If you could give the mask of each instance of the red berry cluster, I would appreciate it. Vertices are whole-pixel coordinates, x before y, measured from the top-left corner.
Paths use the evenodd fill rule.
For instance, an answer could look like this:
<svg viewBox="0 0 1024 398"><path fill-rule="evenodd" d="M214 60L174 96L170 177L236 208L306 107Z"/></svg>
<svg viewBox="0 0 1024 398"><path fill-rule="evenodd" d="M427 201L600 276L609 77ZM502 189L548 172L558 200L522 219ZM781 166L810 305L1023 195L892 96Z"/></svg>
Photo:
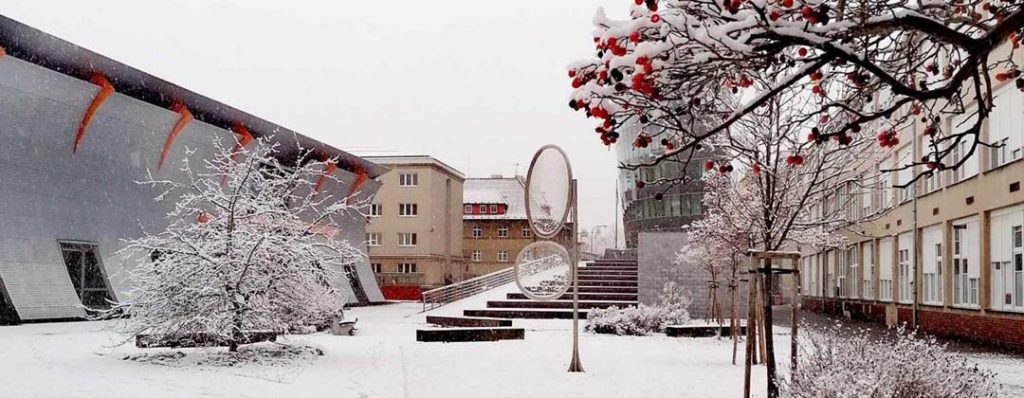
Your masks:
<svg viewBox="0 0 1024 398"><path fill-rule="evenodd" d="M633 145L637 148L644 148L648 147L653 140L648 134L640 133L634 141Z"/></svg>
<svg viewBox="0 0 1024 398"><path fill-rule="evenodd" d="M791 166L793 166L802 165L804 160L802 156L798 155L789 155L786 159L786 163Z"/></svg>
<svg viewBox="0 0 1024 398"><path fill-rule="evenodd" d="M899 140L896 135L897 135L896 131L890 129L878 132L877 138L879 145L884 148L889 148L897 146L899 144Z"/></svg>

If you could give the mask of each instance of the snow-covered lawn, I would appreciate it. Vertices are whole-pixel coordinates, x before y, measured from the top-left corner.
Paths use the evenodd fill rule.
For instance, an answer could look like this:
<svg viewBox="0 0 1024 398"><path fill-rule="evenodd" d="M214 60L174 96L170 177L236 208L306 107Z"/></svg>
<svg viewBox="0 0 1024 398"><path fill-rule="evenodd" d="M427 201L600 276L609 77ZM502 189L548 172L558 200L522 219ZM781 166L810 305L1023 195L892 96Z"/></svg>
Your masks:
<svg viewBox="0 0 1024 398"><path fill-rule="evenodd" d="M322 356L315 355L315 349L289 353L291 359L276 364L212 365L217 360L199 350L137 349L131 346L112 347L119 335L103 330L104 322L34 324L0 328L0 397L197 397L304 397L308 396L357 397L741 397L744 368L731 365L731 345L728 340L667 338L663 335L633 337L581 334L581 355L586 374L568 374L566 370L570 358L571 320L514 320L515 325L527 328L526 340L489 343L416 343L414 330L425 326L418 302L391 305L352 309L346 315L359 318L359 330L354 337L323 334L287 337L280 342L292 345L309 345L324 351ZM486 300L499 298L515 286L507 286L431 312L455 315L465 308L482 308ZM781 342L778 353L781 363L788 363L788 337L784 328L775 328ZM754 368L754 392L764 391L764 367ZM155 354L185 352L185 358L153 358ZM146 361L124 359L148 354Z"/></svg>
<svg viewBox="0 0 1024 398"><path fill-rule="evenodd" d="M742 390L743 367L730 365L731 347L728 340L668 338L664 336L633 337L581 334L581 354L586 373L572 375L566 372L571 352L571 320L515 320L513 324L527 328L526 340L489 343L416 343L414 330L425 326L418 302L352 309L345 315L359 318L359 329L353 337L322 334L290 336L280 341L286 344L307 344L322 349L324 356L300 355L284 364L194 365L209 361L195 350L137 349L130 345L114 347L119 335L104 330L104 322L82 322L34 324L0 328L0 397L107 397L120 396L177 397L183 396L246 397L312 396L353 397L677 397L738 396ZM501 297L515 286L508 286L430 312L455 315L465 308L483 308L484 301ZM154 361L125 360L127 356L184 351L187 366L169 365ZM764 380L762 367L755 378L756 391L763 389Z"/></svg>

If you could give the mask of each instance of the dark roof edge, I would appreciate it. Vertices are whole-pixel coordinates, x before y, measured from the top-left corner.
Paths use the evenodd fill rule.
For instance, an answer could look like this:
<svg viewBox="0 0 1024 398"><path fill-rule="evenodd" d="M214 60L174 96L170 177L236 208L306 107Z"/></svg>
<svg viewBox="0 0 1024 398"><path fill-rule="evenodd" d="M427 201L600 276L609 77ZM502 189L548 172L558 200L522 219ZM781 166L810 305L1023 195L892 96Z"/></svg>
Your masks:
<svg viewBox="0 0 1024 398"><path fill-rule="evenodd" d="M196 119L227 130L236 122L244 125L256 136L278 135L294 135L301 146L308 148L321 148L344 162L360 164L370 177L374 178L387 171L383 167L314 139L174 84L112 59L24 24L0 14L0 46L9 55L72 77L88 81L94 73L100 73L109 80L117 92L165 109L177 102L184 103ZM286 146L295 141L290 139L275 140Z"/></svg>

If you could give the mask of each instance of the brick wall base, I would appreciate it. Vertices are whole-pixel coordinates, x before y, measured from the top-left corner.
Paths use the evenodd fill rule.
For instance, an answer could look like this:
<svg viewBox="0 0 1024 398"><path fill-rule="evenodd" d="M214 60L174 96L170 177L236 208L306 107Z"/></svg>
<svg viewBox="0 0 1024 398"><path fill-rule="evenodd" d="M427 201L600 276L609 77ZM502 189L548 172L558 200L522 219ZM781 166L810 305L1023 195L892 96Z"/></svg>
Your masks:
<svg viewBox="0 0 1024 398"><path fill-rule="evenodd" d="M1017 352L1024 352L1024 314L1013 314L986 312L927 306L919 306L920 330L926 333L956 340L960 340ZM886 308L893 308L892 304L851 300L811 298L802 299L802 309L841 317L848 316L853 319L884 324L886 323ZM896 305L897 324L910 324L912 317L912 309L909 305Z"/></svg>
<svg viewBox="0 0 1024 398"><path fill-rule="evenodd" d="M398 285L384 285L380 287L385 299L390 300L421 300L422 298L420 286Z"/></svg>

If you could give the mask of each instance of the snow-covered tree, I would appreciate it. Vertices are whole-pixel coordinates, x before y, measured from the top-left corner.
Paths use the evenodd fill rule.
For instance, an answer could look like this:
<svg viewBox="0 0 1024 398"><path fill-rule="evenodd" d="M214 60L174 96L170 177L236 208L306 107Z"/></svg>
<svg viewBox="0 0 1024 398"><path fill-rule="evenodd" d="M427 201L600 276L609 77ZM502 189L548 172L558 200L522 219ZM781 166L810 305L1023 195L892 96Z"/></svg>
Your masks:
<svg viewBox="0 0 1024 398"><path fill-rule="evenodd" d="M838 397L897 397L916 398L999 397L1001 392L992 372L980 369L962 355L948 351L931 336L919 336L899 328L894 336L873 337L868 331L845 329L837 325L831 328L804 327L799 343L799 374L781 380L782 396L797 398Z"/></svg>
<svg viewBox="0 0 1024 398"><path fill-rule="evenodd" d="M895 132L920 119L930 137L927 156L900 167L923 165L925 172L959 167L980 146L990 145L980 139L981 126L992 110L992 88L1002 80L1015 80L1017 87L1024 89L1024 80L1015 57L1024 24L1024 5L1014 0L746 0L707 1L677 0L636 0L627 20L612 20L600 9L594 19L596 56L570 65L569 74L575 89L569 105L601 120L597 130L606 145L616 141L620 126L639 124L645 129L639 140L645 144L662 141L669 149L635 168L675 159L727 132L746 116L782 93L796 91L814 99L817 106L803 111L804 120L833 119L838 124L822 137L867 137L885 147L894 146ZM952 113L961 113L970 102L976 102L976 117L954 129L943 119ZM963 141L969 150L959 156L953 152ZM768 79L768 84L755 84L758 78Z"/></svg>
<svg viewBox="0 0 1024 398"><path fill-rule="evenodd" d="M769 99L762 105L735 122L728 132L708 141L722 160L717 163L709 160L705 165L703 215L689 226L689 240L712 246L716 251L744 255L750 249L769 251L794 250L803 247L822 248L843 246L846 242L839 232L844 227L873 216L862 212L851 199L868 187L862 186L860 170L876 162L875 155L882 151L869 146L870 140L855 135L832 134L843 125L842 121L821 117L809 124L804 111L815 106L814 100L791 90ZM775 375L772 334L764 334L768 374ZM771 325L772 283L765 283L764 322ZM763 271L768 272L771 262L765 261ZM763 84L762 79L751 84Z"/></svg>
<svg viewBox="0 0 1024 398"><path fill-rule="evenodd" d="M125 330L131 336L145 335L213 339L234 351L246 340L245 333L254 331L283 333L300 326L324 324L342 311L346 296L334 286L344 282L344 270L365 254L345 241L337 239L337 219L361 215L362 203L352 203L343 195L335 195L322 189L324 179L331 179L332 160L315 151L304 150L294 158L286 158L275 145L261 137L246 147L214 141L215 156L196 168L189 159L195 151L189 151L181 169L186 177L184 181L150 179L142 183L161 191L157 201L178 199L168 215L169 225L165 230L128 241L123 251L132 262L129 278L134 286L125 303L116 309L126 311Z"/></svg>

